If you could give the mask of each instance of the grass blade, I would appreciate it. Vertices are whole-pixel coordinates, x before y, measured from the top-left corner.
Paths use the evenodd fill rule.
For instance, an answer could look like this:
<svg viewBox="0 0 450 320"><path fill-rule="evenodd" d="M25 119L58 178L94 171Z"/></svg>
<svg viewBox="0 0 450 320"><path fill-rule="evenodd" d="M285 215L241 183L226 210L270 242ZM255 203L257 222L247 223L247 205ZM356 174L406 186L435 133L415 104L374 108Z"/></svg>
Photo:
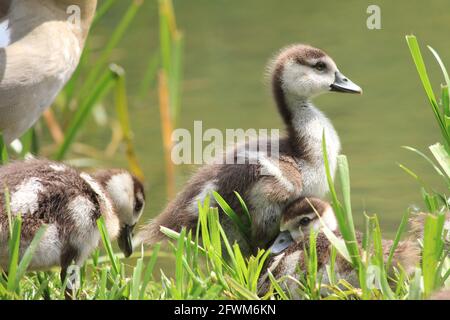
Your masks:
<svg viewBox="0 0 450 320"><path fill-rule="evenodd" d="M212 194L215 200L221 208L223 211L239 229L242 235L246 235L249 234L249 227L244 224L241 219L237 214L226 202L222 197L222 196L215 191L212 191Z"/></svg>
<svg viewBox="0 0 450 320"><path fill-rule="evenodd" d="M108 234L107 231L105 222L104 217L100 217L97 221L97 225L100 232L101 238L104 246L106 250L113 269L113 275L119 275L120 273L120 266L115 256L110 239Z"/></svg>
<svg viewBox="0 0 450 320"><path fill-rule="evenodd" d="M186 230L187 229L183 228L179 237L177 246L176 255L176 264L175 271L176 289L179 295L180 300L182 296L181 292L183 291L184 271L183 265L184 243L186 234Z"/></svg>
<svg viewBox="0 0 450 320"><path fill-rule="evenodd" d="M447 151L444 147L444 146L439 143L437 143L429 147L430 150L444 171L448 178L449 176L450 178L450 157Z"/></svg>
<svg viewBox="0 0 450 320"><path fill-rule="evenodd" d="M240 203L244 213L247 221L243 222L250 227L248 228L251 228L251 221L252 221L250 213L248 208L246 204L243 199L238 192L234 191L234 193L238 199Z"/></svg>
<svg viewBox="0 0 450 320"><path fill-rule="evenodd" d="M439 55L431 46L427 46L430 51L431 51L439 65L443 74L446 84L447 88L448 87L450 86L450 78L446 69L445 65L441 59Z"/></svg>
<svg viewBox="0 0 450 320"><path fill-rule="evenodd" d="M417 40L415 36L406 36L406 40L408 44L411 54L421 81L426 93L434 114L437 121L443 137L447 148L449 147L450 143L450 138L448 133L446 129L444 121L433 91L422 56L420 50Z"/></svg>
<svg viewBox="0 0 450 320"><path fill-rule="evenodd" d="M152 274L156 263L158 258L158 254L160 250L161 244L159 243L153 247L152 257L151 255L150 261L147 264L146 271L145 269L143 280L141 285L141 289L139 294L139 298L140 300L144 299L146 289L152 277Z"/></svg>
<svg viewBox="0 0 450 320"><path fill-rule="evenodd" d="M147 66L145 74L140 84L139 92L138 96L141 100L145 99L146 94L149 89L156 81L158 73L158 69L160 65L160 60L159 53L156 53L151 56Z"/></svg>
<svg viewBox="0 0 450 320"><path fill-rule="evenodd" d="M136 266L134 267L133 274L131 282L131 287L130 300L136 300L139 298L140 290L140 285L142 280L143 262L143 258L139 258L136 263Z"/></svg>
<svg viewBox="0 0 450 320"><path fill-rule="evenodd" d="M428 214L425 220L424 237L423 242L422 265L424 289L424 294L426 298L434 291L437 277L437 271L443 248L442 232L443 224L438 217Z"/></svg>
<svg viewBox="0 0 450 320"><path fill-rule="evenodd" d="M390 270L390 267L392 262L393 256L402 236L405 231L409 221L410 212L408 210L403 216L392 245L390 249L388 258L386 264L386 270Z"/></svg>
<svg viewBox="0 0 450 320"><path fill-rule="evenodd" d="M144 180L144 174L142 169L139 163L135 150L132 136L133 136L130 123L129 116L129 111L125 77L124 70L120 71L117 71L116 94L115 98L116 106L116 110L121 127L122 132L124 141L126 145L126 153L128 161L129 166L131 170L139 179Z"/></svg>
<svg viewBox="0 0 450 320"><path fill-rule="evenodd" d="M428 162L439 175L448 180L449 178L445 176L438 166L433 162L430 158L420 151L414 148L407 146L403 146L404 149L411 151L417 154Z"/></svg>
<svg viewBox="0 0 450 320"><path fill-rule="evenodd" d="M91 28L91 29L95 27L98 22L101 21L104 16L111 8L114 4L115 4L116 0L105 0L99 8L97 9L96 14L92 23Z"/></svg>
<svg viewBox="0 0 450 320"><path fill-rule="evenodd" d="M7 288L9 292L16 292L18 288L16 283L18 267L19 260L20 254L20 239L21 233L22 219L20 215L13 220L12 235L9 241L9 258L8 277L8 281Z"/></svg>
<svg viewBox="0 0 450 320"><path fill-rule="evenodd" d="M268 276L275 290L280 297L284 300L289 300L289 298L281 287L278 282L270 271L269 269L268 272Z"/></svg>
<svg viewBox="0 0 450 320"><path fill-rule="evenodd" d="M8 155L7 146L4 141L3 136L0 132L0 165L8 163Z"/></svg>
<svg viewBox="0 0 450 320"><path fill-rule="evenodd" d="M130 5L121 20L117 26L114 30L110 39L103 50L99 59L98 59L85 80L83 85L80 90L82 96L83 95L94 87L98 80L101 73L107 64L113 50L125 34L129 26L134 19L139 9L143 2L142 0L132 0Z"/></svg>

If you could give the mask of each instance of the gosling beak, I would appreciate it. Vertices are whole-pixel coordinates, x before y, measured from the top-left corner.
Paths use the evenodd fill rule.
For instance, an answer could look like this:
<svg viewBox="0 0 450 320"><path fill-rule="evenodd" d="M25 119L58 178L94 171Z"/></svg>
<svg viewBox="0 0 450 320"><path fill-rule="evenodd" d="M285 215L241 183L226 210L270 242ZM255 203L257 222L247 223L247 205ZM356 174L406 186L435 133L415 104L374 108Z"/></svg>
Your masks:
<svg viewBox="0 0 450 320"><path fill-rule="evenodd" d="M335 79L334 83L330 85L330 91L342 92L347 93L357 93L362 94L362 89L357 85L338 71L336 71L335 74Z"/></svg>
<svg viewBox="0 0 450 320"><path fill-rule="evenodd" d="M272 245L269 249L272 252L270 253L276 255L281 253L291 245L294 241L289 231L282 231L277 237L274 241Z"/></svg>
<svg viewBox="0 0 450 320"><path fill-rule="evenodd" d="M118 242L119 247L126 257L128 257L133 253L132 238L132 232L134 228L134 224L133 226L128 225L124 225L120 231Z"/></svg>

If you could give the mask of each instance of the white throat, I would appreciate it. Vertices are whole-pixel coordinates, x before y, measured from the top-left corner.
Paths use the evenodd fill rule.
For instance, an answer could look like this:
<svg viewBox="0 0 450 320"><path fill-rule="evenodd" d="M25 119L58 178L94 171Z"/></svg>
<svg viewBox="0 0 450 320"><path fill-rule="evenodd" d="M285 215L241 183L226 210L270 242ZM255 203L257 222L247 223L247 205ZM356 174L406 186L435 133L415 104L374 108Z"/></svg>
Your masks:
<svg viewBox="0 0 450 320"><path fill-rule="evenodd" d="M307 146L308 160L304 159L298 159L304 169L302 173L304 181L304 192L303 196L315 196L320 197L325 195L328 191L328 186L325 174L322 145L323 133L325 136L330 167L333 177L336 169L337 157L341 148L340 140L337 133L329 119L307 99L287 95L286 100L287 105L292 115L292 127L296 135L304 140Z"/></svg>

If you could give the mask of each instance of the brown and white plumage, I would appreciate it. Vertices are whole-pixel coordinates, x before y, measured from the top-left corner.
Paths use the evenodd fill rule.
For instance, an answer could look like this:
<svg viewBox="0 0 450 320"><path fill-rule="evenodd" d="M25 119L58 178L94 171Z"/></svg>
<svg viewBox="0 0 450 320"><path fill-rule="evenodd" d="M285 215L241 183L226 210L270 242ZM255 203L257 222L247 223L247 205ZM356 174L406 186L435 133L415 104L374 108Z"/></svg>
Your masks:
<svg viewBox="0 0 450 320"><path fill-rule="evenodd" d="M0 33L0 42L5 42L0 49L0 131L7 143L19 137L36 122L45 109L51 105L59 92L70 78L78 64L90 26L94 17L97 0L1 0L6 2L0 6ZM79 9L79 20L71 18L71 15L77 15Z"/></svg>
<svg viewBox="0 0 450 320"><path fill-rule="evenodd" d="M81 265L98 244L101 237L96 222L102 215L105 220L107 231L111 239L118 239L119 245L126 255L131 254L131 232L142 213L145 200L142 184L126 170L102 170L89 174L64 164L42 160L27 160L13 163L0 167L0 267L7 271L9 255L8 248L9 226L6 203L6 194L9 195L10 202L9 209L13 216L22 215L22 227L20 253L22 255L41 226L47 225L46 231L37 248L29 267L30 270L47 269L54 266L61 266L63 279L69 264Z"/></svg>
<svg viewBox="0 0 450 320"><path fill-rule="evenodd" d="M299 288L298 279L307 273L307 263L304 252L308 252L310 244L309 239L310 230L313 229L317 232L316 245L318 274L322 277L322 284L329 284L326 267L331 261L332 244L327 237L321 230L324 225L340 239L341 236L337 228L337 222L332 209L329 204L319 199L311 198L305 198L292 203L283 214L281 222L280 234L271 246L271 251L275 254L268 260L266 272L260 277L259 286L260 294L265 294L269 289L271 284L268 275L269 270L276 279L286 278L282 284L283 288L291 293L294 298L298 297L297 292ZM420 250L417 241L406 240L399 243L393 255L392 266L397 267L401 266L408 273L412 273L420 261ZM350 263L338 254L335 263L335 272L338 280L343 279L355 286L359 285L357 274ZM386 261L393 244L393 240L382 240L383 254ZM360 244L362 240L362 234L357 232L356 236Z"/></svg>
<svg viewBox="0 0 450 320"><path fill-rule="evenodd" d="M183 227L194 228L197 223L197 202L202 200L213 190L218 192L231 206L237 213L242 213L241 207L235 195L235 191L241 195L249 208L252 219L252 229L250 251L265 247L277 235L281 213L290 202L302 196L324 196L328 189L324 169L322 154L322 135L325 130L329 156L333 174L340 145L338 136L330 121L311 103L311 99L319 94L331 91L361 92L361 89L341 74L332 59L321 50L305 45L300 44L284 48L270 64L270 71L274 98L287 129L287 136L277 140L260 141L260 146L269 146L255 151L248 148L248 144L238 146L225 155L225 159L233 160L202 167L190 180L183 189L164 211L139 233L137 239L151 244L164 238L160 231L160 225L178 231ZM230 222L224 218L223 222L231 240L236 240L243 246L242 240ZM271 153L272 145L279 146L279 154Z"/></svg>

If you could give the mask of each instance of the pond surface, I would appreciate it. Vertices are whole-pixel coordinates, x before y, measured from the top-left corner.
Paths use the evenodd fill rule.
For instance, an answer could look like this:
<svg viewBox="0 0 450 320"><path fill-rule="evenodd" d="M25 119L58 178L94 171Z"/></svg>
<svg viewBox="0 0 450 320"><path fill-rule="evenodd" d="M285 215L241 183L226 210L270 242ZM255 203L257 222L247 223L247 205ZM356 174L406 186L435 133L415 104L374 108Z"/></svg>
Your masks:
<svg viewBox="0 0 450 320"><path fill-rule="evenodd" d="M380 215L383 230L389 237L395 231L402 215L411 204L422 206L419 184L399 168L398 163L405 164L416 172L431 186L442 190L442 184L427 163L414 154L401 148L406 144L427 152L427 146L439 141L438 130L405 42L405 35L413 33L418 37L436 89L442 80L438 67L424 45L430 43L450 66L449 24L450 20L450 5L448 1L344 1L333 1L189 0L174 1L178 25L185 33L185 65L182 95L182 111L179 127L192 130L194 120L203 120L203 128L245 128L282 128L282 122L276 111L270 92L264 81L264 69L267 61L280 47L297 42L308 43L323 49L333 57L342 72L364 89L363 96L328 94L315 99L315 104L323 110L333 122L341 138L343 151L349 159L355 220L360 228L364 212ZM146 173L149 203L146 210L146 219L158 214L166 204L164 164L160 131L160 119L155 89L151 91L144 101L138 99L137 92L150 56L158 47L157 9L154 1L146 1L141 12L114 55L114 60L127 70L127 79L132 102L131 118L139 157ZM124 1L91 34L101 44L122 15L128 1ZM381 7L381 30L369 30L366 25L366 9L372 3ZM101 145L104 133L92 126L84 138L94 144ZM194 170L194 166L177 167L179 189ZM124 158L118 158L110 165L126 165Z"/></svg>

